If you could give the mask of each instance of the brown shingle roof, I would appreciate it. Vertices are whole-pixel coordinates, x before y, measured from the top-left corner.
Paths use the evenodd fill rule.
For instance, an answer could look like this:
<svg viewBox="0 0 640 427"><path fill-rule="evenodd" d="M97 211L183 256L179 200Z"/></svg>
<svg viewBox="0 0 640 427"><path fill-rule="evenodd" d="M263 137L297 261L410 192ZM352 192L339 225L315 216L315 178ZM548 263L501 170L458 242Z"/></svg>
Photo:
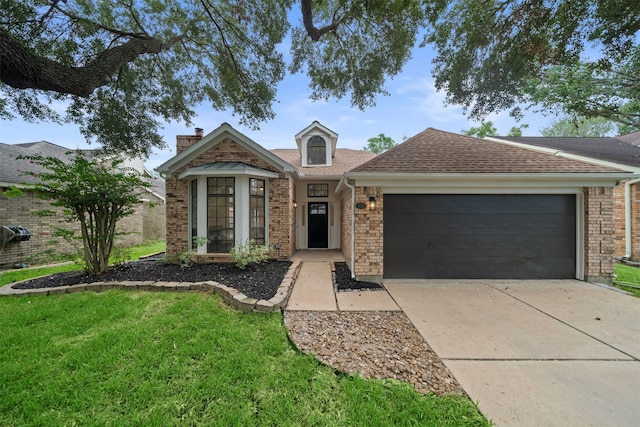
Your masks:
<svg viewBox="0 0 640 427"><path fill-rule="evenodd" d="M352 172L409 173L570 173L596 173L619 172L619 170L547 154L463 135L443 131L432 128L427 129L377 157L353 169Z"/></svg>
<svg viewBox="0 0 640 427"><path fill-rule="evenodd" d="M375 154L367 151L340 148L335 151L331 166L302 167L300 153L298 149L275 149L270 151L296 168L301 175L310 176L339 176L359 165L375 157Z"/></svg>

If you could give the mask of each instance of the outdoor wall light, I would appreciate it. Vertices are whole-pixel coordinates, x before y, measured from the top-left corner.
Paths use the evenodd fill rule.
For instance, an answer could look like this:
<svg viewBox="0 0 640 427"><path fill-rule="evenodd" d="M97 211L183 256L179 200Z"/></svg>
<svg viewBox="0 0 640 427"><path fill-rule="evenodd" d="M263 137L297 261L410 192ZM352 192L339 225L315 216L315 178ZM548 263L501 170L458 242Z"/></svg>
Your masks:
<svg viewBox="0 0 640 427"><path fill-rule="evenodd" d="M376 200L375 196L369 196L368 200L369 202L369 209L371 210L375 209L376 204Z"/></svg>
<svg viewBox="0 0 640 427"><path fill-rule="evenodd" d="M297 203L294 199L293 203L294 209L297 208Z"/></svg>

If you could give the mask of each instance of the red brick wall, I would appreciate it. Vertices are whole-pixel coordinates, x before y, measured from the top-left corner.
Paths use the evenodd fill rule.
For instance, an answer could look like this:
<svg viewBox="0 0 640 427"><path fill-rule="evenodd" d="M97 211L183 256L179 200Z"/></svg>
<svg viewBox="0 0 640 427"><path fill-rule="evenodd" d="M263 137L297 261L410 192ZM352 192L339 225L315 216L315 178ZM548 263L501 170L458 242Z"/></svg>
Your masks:
<svg viewBox="0 0 640 427"><path fill-rule="evenodd" d="M614 235L615 231L614 222L614 205L613 188L594 187L596 188L584 188L584 228L585 279L591 281L601 281L610 282L613 274L614 264L613 256L615 246Z"/></svg>
<svg viewBox="0 0 640 427"><path fill-rule="evenodd" d="M381 281L383 274L383 200L382 189L378 187L356 187L356 194L355 203L365 203L368 205L368 200L370 196L375 196L376 200L376 204L375 209L371 210L369 206L365 209L355 209L355 263L354 268L356 277L360 280L370 280Z"/></svg>
<svg viewBox="0 0 640 427"><path fill-rule="evenodd" d="M269 178L269 234L270 256L275 257L279 254L281 258L291 258L295 249L295 211L293 201L295 188L291 178ZM280 248L279 252L275 249L274 245L280 243Z"/></svg>
<svg viewBox="0 0 640 427"><path fill-rule="evenodd" d="M32 234L32 238L28 241L20 242L11 241L6 244L0 255L0 267L10 267L17 263L39 264L51 262L58 256L76 254L81 247L81 241L68 242L62 238L53 236L55 229L60 228L68 230L74 230L79 237L80 229L79 223L69 223L63 220L62 208L53 208L50 201L36 198L32 192L25 191L24 196L9 199L0 195L0 226L14 226L19 225L28 228ZM116 247L123 247L137 245L149 240L164 239L164 207L161 200L149 194L147 198L160 205L151 208L149 202L142 202L137 205L133 214L118 221L117 228L118 232L126 230L129 234L117 236L115 242ZM145 234L144 221L152 221L156 223L153 233ZM41 217L34 212L48 209L52 210L57 214L53 216Z"/></svg>
<svg viewBox="0 0 640 427"><path fill-rule="evenodd" d="M21 242L11 241L6 244L0 255L0 267L12 267L18 263L36 264L49 262L55 259L46 251L51 251L56 255L76 254L79 246L77 242L69 243L63 239L54 237L53 234L56 228L62 228L68 230L74 230L80 234L79 224L64 222L62 208L55 208L50 205L50 201L37 198L32 192L25 191L23 196L9 199L0 195L0 226L22 226L28 228L32 235L30 240ZM34 212L49 209L55 211L55 216L40 217ZM0 240L0 249L3 244Z"/></svg>
<svg viewBox="0 0 640 427"><path fill-rule="evenodd" d="M167 257L174 257L188 250L188 209L189 179L178 180L177 176L182 172L190 168L205 164L216 162L240 162L271 171L278 172L273 166L238 144L231 139L227 138L210 149L166 179L167 221ZM269 234L270 256L275 258L278 253L274 246L280 243L280 249L279 253L281 257L290 257L294 250L294 231L293 182L281 172L279 178L269 178ZM198 256L199 261L204 262L227 261L231 258L224 254L203 254ZM183 139L188 137L178 137L178 143Z"/></svg>

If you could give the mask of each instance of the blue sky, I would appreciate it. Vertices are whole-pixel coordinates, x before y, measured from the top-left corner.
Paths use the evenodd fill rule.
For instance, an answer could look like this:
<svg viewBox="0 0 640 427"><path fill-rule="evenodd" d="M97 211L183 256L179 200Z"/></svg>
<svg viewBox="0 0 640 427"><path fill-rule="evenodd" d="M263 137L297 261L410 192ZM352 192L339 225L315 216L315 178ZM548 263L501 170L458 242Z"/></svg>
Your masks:
<svg viewBox="0 0 640 427"><path fill-rule="evenodd" d="M410 137L429 127L458 133L480 123L467 120L461 107L453 105L444 106L444 93L436 92L431 74L433 53L428 47L415 49L411 60L406 64L401 75L387 81L386 86L389 96L378 95L376 106L362 111L350 106L349 99L313 102L309 98L308 78L304 75L288 75L280 85L277 98L279 103L274 104L275 118L261 125L260 130L255 130L239 125L238 118L225 111L216 111L204 104L196 109L198 115L189 128L183 123L167 123L161 132L167 145L165 150L156 150L146 163L151 170L175 155L175 135L193 134L195 127L202 127L207 134L225 121L267 149L282 148L295 148L294 135L316 120L338 133L338 147L360 149L366 145L368 139L382 133L393 138L398 144L405 137ZM12 144L45 140L71 149L88 147L76 126L47 123L28 123L18 120L0 122L0 142ZM519 123L527 123L530 127L524 130L524 135L535 136L540 134L540 129L549 125L555 118L525 111L525 118ZM511 127L519 124L505 111L488 117L501 134L507 134Z"/></svg>

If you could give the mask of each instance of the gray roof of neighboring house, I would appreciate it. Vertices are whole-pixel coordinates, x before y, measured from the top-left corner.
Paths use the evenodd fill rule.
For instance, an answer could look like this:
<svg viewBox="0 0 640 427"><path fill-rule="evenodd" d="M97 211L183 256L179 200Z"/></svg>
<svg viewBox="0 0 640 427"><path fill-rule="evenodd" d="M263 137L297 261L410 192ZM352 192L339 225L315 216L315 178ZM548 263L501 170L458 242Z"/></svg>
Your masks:
<svg viewBox="0 0 640 427"><path fill-rule="evenodd" d="M620 170L531 150L512 146L497 142L439 130L432 128L428 128L371 160L351 170L351 172L378 173L462 174L471 173L508 174L527 173L605 173L620 172Z"/></svg>
<svg viewBox="0 0 640 427"><path fill-rule="evenodd" d="M501 137L495 137L500 139L534 146L554 149L564 151L564 152L600 160L636 167L640 167L640 131L626 135L617 137Z"/></svg>
<svg viewBox="0 0 640 427"><path fill-rule="evenodd" d="M54 157L65 160L68 158L67 153L71 152L80 151L89 157L97 153L101 152L101 150L91 149L75 150L60 146L47 141L34 142L17 144L8 144L0 143L0 183L18 184L25 183L36 183L38 178L28 174L23 176L23 172L40 174L46 170L28 160L24 159L17 160L18 156L28 156L41 155L47 157ZM165 197L165 185L164 180L156 177L150 177L150 190L163 198Z"/></svg>
<svg viewBox="0 0 640 427"><path fill-rule="evenodd" d="M23 156L32 156L36 155L49 156L63 159L67 158L66 153L74 150L67 148L45 141L17 144L8 144L0 143L0 182L19 184L24 182L31 183L36 183L36 178L29 175L22 175L22 172L29 172L40 173L45 170L25 159L19 160L16 157ZM96 150L80 150L87 154L90 154Z"/></svg>

